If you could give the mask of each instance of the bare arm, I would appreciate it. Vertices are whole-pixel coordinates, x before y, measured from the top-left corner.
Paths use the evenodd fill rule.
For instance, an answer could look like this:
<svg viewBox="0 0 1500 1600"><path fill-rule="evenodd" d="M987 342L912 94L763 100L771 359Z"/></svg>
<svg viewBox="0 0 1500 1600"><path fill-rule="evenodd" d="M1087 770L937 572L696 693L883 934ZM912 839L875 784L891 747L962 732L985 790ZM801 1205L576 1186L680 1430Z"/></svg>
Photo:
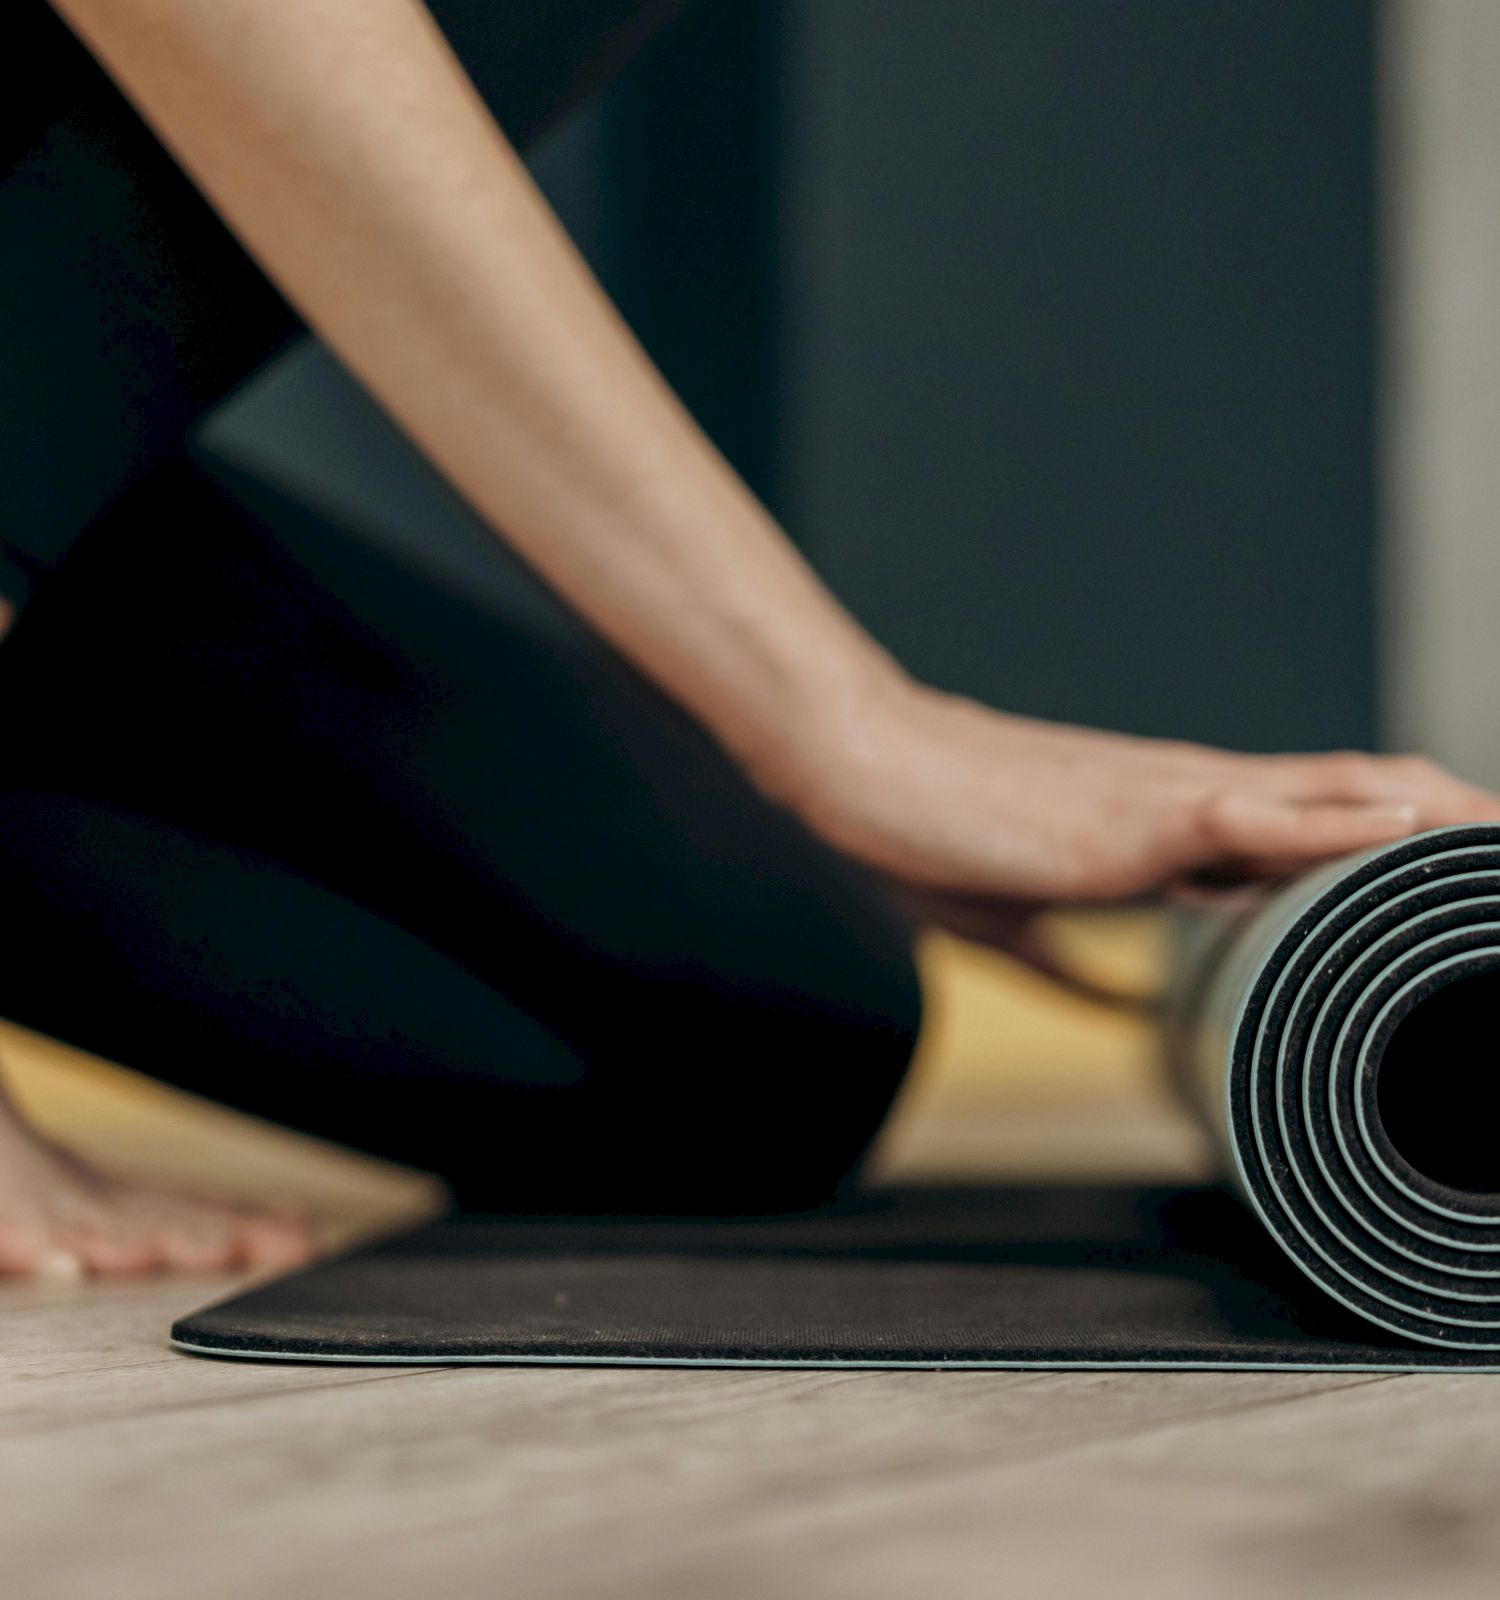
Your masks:
<svg viewBox="0 0 1500 1600"><path fill-rule="evenodd" d="M282 289L475 508L638 667L692 712L766 787L835 844L907 882L962 897L970 928L976 900L1126 895L1227 860L1268 871L1436 822L1500 813L1492 801L1423 765L1358 758L1253 758L1033 724L915 686L839 606L685 413L591 278L418 0L60 0L56 2Z"/></svg>
<svg viewBox="0 0 1500 1600"><path fill-rule="evenodd" d="M638 666L752 762L784 740L784 726L844 681L888 670L880 654L841 611L670 392L588 272L418 0L67 0L59 6L292 301L482 515Z"/></svg>

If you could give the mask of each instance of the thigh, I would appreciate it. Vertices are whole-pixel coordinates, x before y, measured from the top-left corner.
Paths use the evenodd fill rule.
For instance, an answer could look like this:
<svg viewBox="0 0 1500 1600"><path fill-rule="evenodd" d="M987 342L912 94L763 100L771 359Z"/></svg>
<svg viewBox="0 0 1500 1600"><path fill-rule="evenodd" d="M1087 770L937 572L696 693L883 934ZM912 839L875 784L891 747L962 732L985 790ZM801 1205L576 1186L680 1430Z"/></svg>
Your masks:
<svg viewBox="0 0 1500 1600"><path fill-rule="evenodd" d="M615 1112L672 1183L742 1194L825 1190L856 1162L892 1098L913 1047L919 1010L909 933L870 883L755 794L710 742L602 648L586 640L505 628L295 506L247 508L186 467L135 496L85 545L15 634L5 683L42 686L42 696L19 697L13 759L26 781L161 817L280 862L408 930L501 993L586 1064L590 1092ZM291 551L317 541L343 553L313 580Z"/></svg>

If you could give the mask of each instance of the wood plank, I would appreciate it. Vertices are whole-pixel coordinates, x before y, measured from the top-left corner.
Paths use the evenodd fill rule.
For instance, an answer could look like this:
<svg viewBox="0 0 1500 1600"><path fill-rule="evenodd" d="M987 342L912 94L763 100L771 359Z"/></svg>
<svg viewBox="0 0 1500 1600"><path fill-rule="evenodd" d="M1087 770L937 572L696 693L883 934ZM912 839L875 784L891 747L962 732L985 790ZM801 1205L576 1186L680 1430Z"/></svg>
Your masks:
<svg viewBox="0 0 1500 1600"><path fill-rule="evenodd" d="M0 1296L0 1440L13 1448L22 1436L113 1418L143 1417L179 1407L257 1399L269 1394L340 1385L391 1376L389 1370L286 1365L275 1368L252 1367L242 1363L188 1361L167 1343L170 1321L190 1307L220 1297L249 1280L224 1277L162 1279L102 1286L7 1285Z"/></svg>
<svg viewBox="0 0 1500 1600"><path fill-rule="evenodd" d="M811 1497L797 1510L769 1518L752 1512L735 1526L691 1534L664 1556L596 1564L548 1591L562 1600L601 1600L606 1596L714 1594L716 1600L748 1600L755 1595L899 1597L926 1590L957 1600L1005 1594L1075 1595L1104 1591L1127 1600L1360 1595L1361 1600L1466 1600L1494 1594L1500 1535L1492 1510L1500 1490L1500 1387L1481 1378L1419 1377L1357 1379L1296 1395L1274 1395L1185 1418L1162 1418L1012 1459L958 1461L849 1494ZM1182 1384L1186 1378L1123 1374L1119 1381L1135 1389Z"/></svg>
<svg viewBox="0 0 1500 1600"><path fill-rule="evenodd" d="M185 1594L316 1594L332 1577L362 1595L473 1593L504 1572L506 1593L592 1596L910 1594L919 1579L948 1596L993 1595L998 1576L1023 1574L1061 1595L1109 1582L1119 1595L1293 1593L1302 1576L1324 1593L1403 1594L1476 1595L1498 1553L1489 1511L1500 1488L1500 1386L1468 1376L1080 1375L541 1372L467 1370L420 1373L380 1389L238 1396L147 1419L105 1419L27 1443L23 1472L0 1471L5 1505L30 1524L15 1553L78 1597ZM77 1528L91 1529L81 1558Z"/></svg>
<svg viewBox="0 0 1500 1600"><path fill-rule="evenodd" d="M508 1594L550 1591L565 1579L583 1584L634 1568L630 1592L647 1593L684 1552L703 1552L706 1531L774 1549L822 1515L880 1528L923 1486L958 1486L1003 1462L1030 1472L1047 1456L1179 1420L1304 1397L1371 1380L1310 1375L1216 1375L1202 1381L1121 1375L742 1373L447 1369L380 1386L239 1398L126 1419L110 1418L24 1439L24 1462L0 1466L0 1504L25 1523L14 1549L25 1571L118 1600L197 1593L209 1578L220 1596L311 1593L335 1571L349 1591L373 1597L431 1591L436 1572L459 1586L504 1569Z"/></svg>

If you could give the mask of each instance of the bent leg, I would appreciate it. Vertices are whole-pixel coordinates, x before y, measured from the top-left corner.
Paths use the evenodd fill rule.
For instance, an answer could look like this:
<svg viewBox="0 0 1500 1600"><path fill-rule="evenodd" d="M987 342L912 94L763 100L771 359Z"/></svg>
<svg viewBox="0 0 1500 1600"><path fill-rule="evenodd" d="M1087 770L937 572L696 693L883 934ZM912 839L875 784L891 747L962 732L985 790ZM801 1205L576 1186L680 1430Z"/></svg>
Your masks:
<svg viewBox="0 0 1500 1600"><path fill-rule="evenodd" d="M894 1096L915 1041L919 1005L908 932L865 879L759 796L699 731L597 645L528 637L382 563L388 559L332 526L313 531L342 550L341 595L307 578L274 529L196 472L183 468L134 496L73 557L7 646L12 684L46 685L43 697L19 698L11 749L26 784L163 819L290 869L407 933L500 998L579 1067L580 1081L521 1143L546 1161L490 1161L467 1127L454 1126L452 1149L405 1156L441 1171L473 1202L621 1209L763 1209L821 1199L854 1167ZM128 1040L131 1063L243 1104L245 1067L172 1055L154 1064L148 1027ZM322 1117L317 1073L261 1075L273 1093L252 1108L297 1126ZM313 1129L399 1155L382 1137L411 1138L399 1116L390 1136L359 1122ZM493 1068L508 1118L516 1067L504 1060Z"/></svg>

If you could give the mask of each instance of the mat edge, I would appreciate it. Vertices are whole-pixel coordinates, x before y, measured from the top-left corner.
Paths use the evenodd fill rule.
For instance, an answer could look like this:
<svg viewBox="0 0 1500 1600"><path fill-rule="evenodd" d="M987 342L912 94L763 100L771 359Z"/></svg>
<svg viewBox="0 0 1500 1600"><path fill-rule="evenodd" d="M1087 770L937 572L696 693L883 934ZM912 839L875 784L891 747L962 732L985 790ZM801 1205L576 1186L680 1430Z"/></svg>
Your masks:
<svg viewBox="0 0 1500 1600"><path fill-rule="evenodd" d="M500 1355L437 1355L433 1356L341 1355L208 1346L173 1337L168 1345L185 1353L227 1359L337 1365L398 1365L419 1368L468 1365L513 1366L745 1369L772 1370L1049 1371L1096 1371L1364 1373L1394 1375L1438 1373L1500 1374L1500 1361L1493 1365L1430 1363L1333 1363L1088 1360L1049 1362L991 1359L954 1361L770 1359L765 1358Z"/></svg>

